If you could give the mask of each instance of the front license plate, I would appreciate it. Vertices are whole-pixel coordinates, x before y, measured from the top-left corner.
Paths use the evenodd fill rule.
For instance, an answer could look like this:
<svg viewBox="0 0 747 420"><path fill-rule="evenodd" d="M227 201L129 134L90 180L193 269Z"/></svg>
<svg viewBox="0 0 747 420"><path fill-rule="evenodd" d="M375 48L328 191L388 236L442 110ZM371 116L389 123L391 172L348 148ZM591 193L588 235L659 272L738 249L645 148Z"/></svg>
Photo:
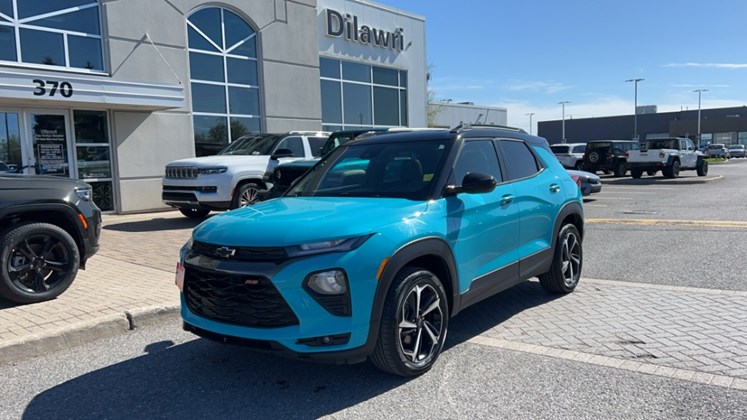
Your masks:
<svg viewBox="0 0 747 420"><path fill-rule="evenodd" d="M180 291L183 291L185 274L185 268L179 263L177 263L176 270L175 279L175 283L177 287L178 287Z"/></svg>

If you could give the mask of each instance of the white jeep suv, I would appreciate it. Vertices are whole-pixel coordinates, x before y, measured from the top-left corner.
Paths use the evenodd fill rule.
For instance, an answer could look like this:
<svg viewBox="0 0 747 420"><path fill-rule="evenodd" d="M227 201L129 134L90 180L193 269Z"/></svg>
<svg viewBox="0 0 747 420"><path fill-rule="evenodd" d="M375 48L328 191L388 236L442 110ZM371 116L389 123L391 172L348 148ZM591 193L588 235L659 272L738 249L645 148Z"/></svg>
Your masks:
<svg viewBox="0 0 747 420"><path fill-rule="evenodd" d="M272 187L263 181L263 175L279 164L300 159L311 159L319 156L321 148L329 135L328 132L293 131L281 134L255 134L242 137L234 141L216 155L177 160L167 164L163 180L162 201L166 204L179 209L186 217L203 218L212 210L226 210L245 206L256 201L258 191Z"/></svg>

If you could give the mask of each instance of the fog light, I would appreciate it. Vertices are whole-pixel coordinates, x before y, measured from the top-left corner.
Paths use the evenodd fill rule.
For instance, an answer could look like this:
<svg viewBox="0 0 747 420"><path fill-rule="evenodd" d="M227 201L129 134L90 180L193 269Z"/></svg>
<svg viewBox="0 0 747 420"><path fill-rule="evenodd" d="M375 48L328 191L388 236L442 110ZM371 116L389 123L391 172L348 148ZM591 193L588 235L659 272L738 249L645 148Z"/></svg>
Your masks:
<svg viewBox="0 0 747 420"><path fill-rule="evenodd" d="M347 293L347 278L345 272L341 270L329 270L312 274L308 280L308 286L315 292L326 295L335 295Z"/></svg>

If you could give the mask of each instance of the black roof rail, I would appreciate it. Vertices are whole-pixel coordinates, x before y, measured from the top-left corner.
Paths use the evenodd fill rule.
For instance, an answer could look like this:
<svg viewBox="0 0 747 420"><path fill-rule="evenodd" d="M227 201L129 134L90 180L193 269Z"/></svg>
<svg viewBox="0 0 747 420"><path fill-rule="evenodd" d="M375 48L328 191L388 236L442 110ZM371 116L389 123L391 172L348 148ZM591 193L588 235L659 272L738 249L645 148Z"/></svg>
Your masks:
<svg viewBox="0 0 747 420"><path fill-rule="evenodd" d="M500 125L490 124L474 124L470 123L460 122L460 124L450 130L453 133L459 133L466 130L480 128L490 128L506 130L513 131L526 134L526 131L520 128L513 127Z"/></svg>

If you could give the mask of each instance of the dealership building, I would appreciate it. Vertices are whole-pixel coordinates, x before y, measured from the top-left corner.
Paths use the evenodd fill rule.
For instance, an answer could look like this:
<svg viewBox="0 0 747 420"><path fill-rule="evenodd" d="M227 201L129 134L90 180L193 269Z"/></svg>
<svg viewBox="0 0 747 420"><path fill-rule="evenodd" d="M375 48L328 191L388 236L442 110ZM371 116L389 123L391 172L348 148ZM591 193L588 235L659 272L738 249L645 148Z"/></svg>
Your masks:
<svg viewBox="0 0 747 420"><path fill-rule="evenodd" d="M215 2L192 0L138 0L116 1L78 0L0 0L0 161L29 173L82 179L94 186L94 199L103 210L122 213L165 208L161 201L161 178L168 161L207 154L247 133L301 130L331 130L365 127L426 126L427 116L425 18L365 0L227 0Z"/></svg>
<svg viewBox="0 0 747 420"><path fill-rule="evenodd" d="M544 121L538 122L538 135L546 138L551 144L563 142L563 132L567 143L584 143L590 140L617 139L633 139L636 134L640 141L654 138L677 137L688 137L697 142L699 128L701 135L700 145L715 143L730 144L747 144L747 106L696 110L685 110L673 112L657 112L655 106L638 107L637 115L629 115Z"/></svg>

